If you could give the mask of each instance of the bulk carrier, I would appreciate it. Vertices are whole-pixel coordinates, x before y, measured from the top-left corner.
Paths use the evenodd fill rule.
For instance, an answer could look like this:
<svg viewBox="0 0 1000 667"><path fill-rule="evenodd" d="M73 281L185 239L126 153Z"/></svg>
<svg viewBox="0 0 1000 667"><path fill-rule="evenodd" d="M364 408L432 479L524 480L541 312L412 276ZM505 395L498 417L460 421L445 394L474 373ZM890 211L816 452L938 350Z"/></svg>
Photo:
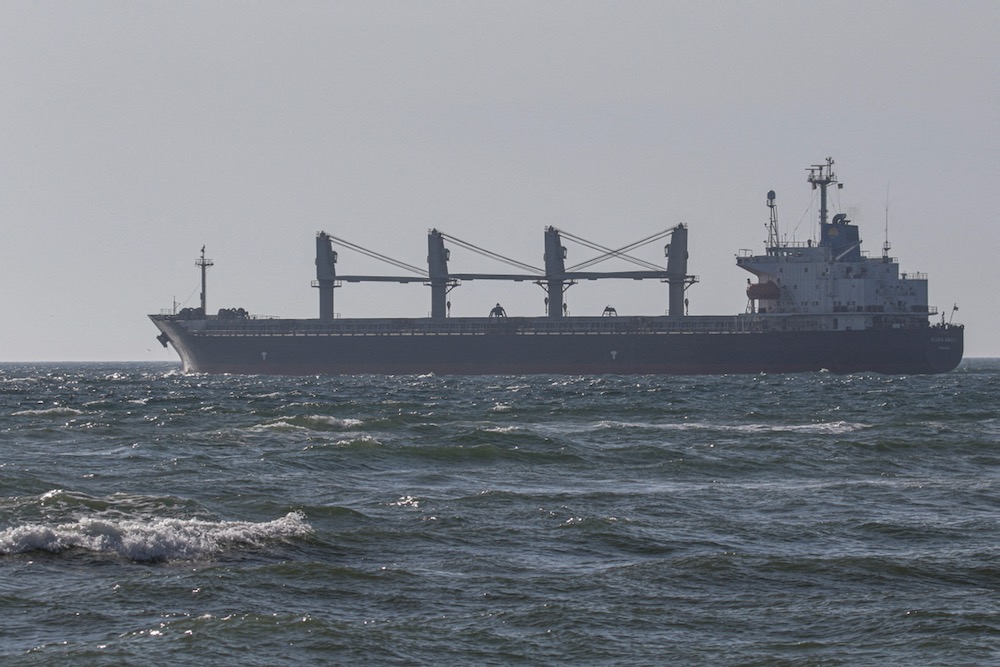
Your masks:
<svg viewBox="0 0 1000 667"><path fill-rule="evenodd" d="M688 273L687 227L681 224L618 250L587 243L603 254L583 264L567 267L563 237L584 241L552 227L545 229L544 270L512 261L521 273L449 273L447 241L497 258L501 257L436 230L429 231L427 270L393 260L322 232L317 235L316 282L320 298L318 319L257 318L238 307L207 315L205 275L212 262L201 253L202 306L149 316L161 333L157 340L176 349L185 372L256 374L691 374L828 372L939 373L953 370L963 358L963 326L948 321L930 322L939 311L928 305L927 275L901 273L886 241L880 258L863 254L858 227L840 213L828 220L827 189L838 183L831 158L808 169L808 181L819 194L819 241L789 242L779 238L774 191L768 193L768 240L762 256L741 250L735 261L757 279L748 279L746 312L727 316L688 316L685 293L698 279ZM579 282L600 279L659 280L667 285L667 309L663 315L619 315L610 306L599 316L569 316L564 304L564 291ZM334 290L347 282L419 282L431 287L430 315L423 318L337 318L334 308ZM486 317L450 317L449 292L466 280L531 281L545 289L545 314L537 317L508 317L499 303ZM413 275L337 275L335 244L389 261ZM668 237L665 268L628 255L638 246ZM637 262L640 270L608 272L582 270L609 256Z"/></svg>

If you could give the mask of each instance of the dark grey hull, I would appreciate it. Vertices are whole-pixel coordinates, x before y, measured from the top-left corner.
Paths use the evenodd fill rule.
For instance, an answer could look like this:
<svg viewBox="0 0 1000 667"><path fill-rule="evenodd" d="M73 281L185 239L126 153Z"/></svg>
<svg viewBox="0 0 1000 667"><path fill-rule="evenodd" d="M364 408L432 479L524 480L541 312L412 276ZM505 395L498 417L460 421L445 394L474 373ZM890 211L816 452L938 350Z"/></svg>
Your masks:
<svg viewBox="0 0 1000 667"><path fill-rule="evenodd" d="M330 374L656 374L790 373L826 370L835 373L872 372L895 374L943 373L956 368L963 356L963 329L954 325L858 331L767 331L730 325L702 331L685 319L685 327L668 326L661 318L621 318L606 324L611 318L554 324L532 319L450 321L441 327L421 320L377 320L324 324L314 320L250 320L233 323L182 320L167 316L150 317L177 351L187 372L297 375Z"/></svg>

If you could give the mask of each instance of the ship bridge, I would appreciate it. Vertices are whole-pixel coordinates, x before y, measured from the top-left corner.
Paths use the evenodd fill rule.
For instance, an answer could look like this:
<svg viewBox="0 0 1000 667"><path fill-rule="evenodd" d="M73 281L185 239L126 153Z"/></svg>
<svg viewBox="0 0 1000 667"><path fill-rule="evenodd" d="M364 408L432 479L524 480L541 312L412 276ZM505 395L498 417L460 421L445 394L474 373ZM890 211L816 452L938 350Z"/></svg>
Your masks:
<svg viewBox="0 0 1000 667"><path fill-rule="evenodd" d="M755 275L757 282L747 281L748 311L762 316L799 314L826 317L828 329L848 328L863 329L875 326L913 325L913 318L922 318L925 325L927 316L937 311L928 306L927 277L923 274L901 274L896 260L888 256L888 243L882 258L872 258L863 252L859 228L841 213L828 220L826 189L833 184L842 187L832 170L833 160L828 158L827 163L810 167L808 180L820 193L820 242L783 242L779 236L774 191L768 192L769 222L766 255L755 255L745 249L737 255L737 265Z"/></svg>

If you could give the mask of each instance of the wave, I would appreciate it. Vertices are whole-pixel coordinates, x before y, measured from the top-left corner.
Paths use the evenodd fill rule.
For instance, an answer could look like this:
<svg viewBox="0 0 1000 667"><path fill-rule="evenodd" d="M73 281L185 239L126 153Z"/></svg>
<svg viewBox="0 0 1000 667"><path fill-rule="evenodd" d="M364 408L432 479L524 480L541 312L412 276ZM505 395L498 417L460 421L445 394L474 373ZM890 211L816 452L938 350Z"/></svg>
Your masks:
<svg viewBox="0 0 1000 667"><path fill-rule="evenodd" d="M326 442L309 444L303 447L303 451L320 450L330 448L363 451L378 449L382 447L382 443L377 439L369 435L359 435L361 436L351 438L341 439L334 442Z"/></svg>
<svg viewBox="0 0 1000 667"><path fill-rule="evenodd" d="M453 444L439 444L428 446L409 446L395 450L421 461L434 461L449 464L479 464L493 462L511 462L528 463L536 465L551 463L564 463L580 460L577 456L566 452L560 447L555 445L548 449L542 449L529 442L524 444L483 442L469 443L457 442Z"/></svg>
<svg viewBox="0 0 1000 667"><path fill-rule="evenodd" d="M54 407L43 409L30 409L13 412L11 416L74 416L84 414L81 410L69 407Z"/></svg>
<svg viewBox="0 0 1000 667"><path fill-rule="evenodd" d="M487 427L483 427L481 430L486 433L514 433L521 432L522 428L518 426L491 426Z"/></svg>
<svg viewBox="0 0 1000 667"><path fill-rule="evenodd" d="M770 424L760 423L738 424L724 424L708 422L652 423L641 423L610 421L601 421L595 427L604 430L632 429L689 431L696 430L737 432L744 433L796 433L839 434L872 428L869 424L854 422L840 421L804 424Z"/></svg>
<svg viewBox="0 0 1000 667"><path fill-rule="evenodd" d="M98 554L112 555L138 562L159 562L208 558L234 548L258 548L272 542L307 536L314 532L301 512L291 512L281 518L267 522L208 521L196 519L163 518L142 520L130 519L84 518L73 522L57 524L30 524L13 527L0 532L0 554L7 555L38 551L60 553L73 549L80 549Z"/></svg>
<svg viewBox="0 0 1000 667"><path fill-rule="evenodd" d="M359 428L365 424L362 420L353 418L343 418L321 415L310 415L306 416L282 417L273 422L262 424L257 428L284 430L319 430L323 431L338 430L351 430Z"/></svg>

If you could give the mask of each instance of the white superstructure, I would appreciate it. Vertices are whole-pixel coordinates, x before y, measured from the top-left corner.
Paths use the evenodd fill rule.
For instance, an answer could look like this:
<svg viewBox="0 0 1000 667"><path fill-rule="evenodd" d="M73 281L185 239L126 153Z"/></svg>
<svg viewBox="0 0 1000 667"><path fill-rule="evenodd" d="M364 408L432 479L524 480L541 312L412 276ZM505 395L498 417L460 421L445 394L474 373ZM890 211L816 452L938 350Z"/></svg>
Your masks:
<svg viewBox="0 0 1000 667"><path fill-rule="evenodd" d="M835 215L831 221L827 221L826 188L837 180L832 170L833 160L829 157L825 164L810 167L808 181L821 192L819 243L782 243L778 237L773 191L768 196L771 218L766 255L755 255L743 250L737 257L737 265L757 276L757 282L748 284L749 311L763 321L772 320L777 328L833 330L926 327L928 317L937 310L928 306L928 284L926 275L901 273L897 261L888 256L888 243L882 257L872 258L862 251L858 228L843 214Z"/></svg>

